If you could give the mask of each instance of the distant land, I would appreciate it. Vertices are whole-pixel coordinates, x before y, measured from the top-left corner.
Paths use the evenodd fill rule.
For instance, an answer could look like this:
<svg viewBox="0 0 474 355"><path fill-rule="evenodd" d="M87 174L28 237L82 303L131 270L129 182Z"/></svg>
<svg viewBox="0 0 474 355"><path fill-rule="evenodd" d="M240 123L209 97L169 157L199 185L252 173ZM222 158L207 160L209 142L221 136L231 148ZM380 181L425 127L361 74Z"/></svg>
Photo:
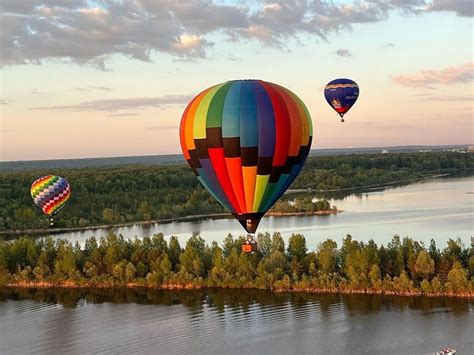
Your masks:
<svg viewBox="0 0 474 355"><path fill-rule="evenodd" d="M37 169L72 168L80 168L108 166L135 165L167 165L185 163L182 154L170 154L168 155L131 156L119 157L105 157L91 158L69 159L19 161L0 161L0 171L28 170ZM310 156L325 156L338 155L361 154L379 154L383 152L396 153L410 153L422 151L466 150L469 144L460 144L456 145L442 145L438 146L424 145L398 146L379 147L345 148L317 149L310 150Z"/></svg>

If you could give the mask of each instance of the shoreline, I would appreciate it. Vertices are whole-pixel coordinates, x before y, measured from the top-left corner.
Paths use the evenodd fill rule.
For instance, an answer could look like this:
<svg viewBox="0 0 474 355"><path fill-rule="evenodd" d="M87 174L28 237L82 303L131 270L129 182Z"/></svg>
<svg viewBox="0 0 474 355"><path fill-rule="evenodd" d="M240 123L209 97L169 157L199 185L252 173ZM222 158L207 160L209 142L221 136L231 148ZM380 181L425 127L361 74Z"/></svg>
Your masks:
<svg viewBox="0 0 474 355"><path fill-rule="evenodd" d="M10 283L0 286L0 290L3 289L92 289L138 289L161 290L204 290L208 289L233 290L237 289L242 290L257 290L268 291L274 293L303 293L326 294L351 294L392 296L407 297L442 297L453 298L474 299L474 293L464 292L466 293L451 293L447 292L429 293L424 293L420 291L396 291L368 289L356 289L336 288L332 289L322 288L301 288L295 287L274 289L276 288L240 287L229 287L202 285L189 283L183 284L148 285L144 283L131 282L123 283L99 283L93 282L79 283L71 281L57 282L51 282L41 281L37 282L31 281L28 282L23 281L15 283Z"/></svg>
<svg viewBox="0 0 474 355"><path fill-rule="evenodd" d="M341 192L356 190L361 189L375 190L374 189L382 188L393 187L399 184L413 183L425 180L438 178L442 177L446 177L452 175L452 173L439 173L435 174L430 174L423 176L415 178L409 179L376 184L360 186L344 188L328 189L319 190L313 189L288 189L285 194L302 193L306 193L304 192L313 193Z"/></svg>
<svg viewBox="0 0 474 355"><path fill-rule="evenodd" d="M66 232L78 232L90 230L108 229L138 225L143 225L164 224L178 222L185 222L206 219L216 219L233 218L232 214L225 212L219 213L199 215L195 215L180 217L165 219L145 221L128 222L124 223L110 224L99 225L80 227L47 228L36 229L14 230L0 231L0 235L13 235L36 234L46 233L51 234L56 234ZM311 212L267 212L264 217L281 217L304 216L324 216L343 212L342 210L336 209L329 209L331 210L326 210Z"/></svg>

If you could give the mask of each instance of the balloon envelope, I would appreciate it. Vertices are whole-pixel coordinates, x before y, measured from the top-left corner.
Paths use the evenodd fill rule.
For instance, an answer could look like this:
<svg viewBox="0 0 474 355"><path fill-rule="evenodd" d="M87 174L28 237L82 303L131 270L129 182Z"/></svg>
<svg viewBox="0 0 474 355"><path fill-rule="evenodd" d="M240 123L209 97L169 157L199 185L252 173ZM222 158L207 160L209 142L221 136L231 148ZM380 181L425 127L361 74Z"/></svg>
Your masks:
<svg viewBox="0 0 474 355"><path fill-rule="evenodd" d="M62 177L52 175L48 175L39 178L32 183L31 190L31 195L35 202L43 211L46 215L51 216L55 215L64 205L68 199L71 191L69 183Z"/></svg>
<svg viewBox="0 0 474 355"><path fill-rule="evenodd" d="M312 135L312 125L310 116L303 102L292 92L278 85L260 80L237 80L223 83L212 87L199 94L189 103L182 117L180 129L180 139L184 156L192 170L202 184L220 204L227 208L249 233L254 233L260 220L268 209L272 206L291 184L301 169L311 147Z"/></svg>
<svg viewBox="0 0 474 355"><path fill-rule="evenodd" d="M342 79L336 79L328 83L325 88L324 93L326 100L329 104L342 118L349 110L354 104L356 102L359 95L359 88L357 84L353 81L349 79L340 78Z"/></svg>

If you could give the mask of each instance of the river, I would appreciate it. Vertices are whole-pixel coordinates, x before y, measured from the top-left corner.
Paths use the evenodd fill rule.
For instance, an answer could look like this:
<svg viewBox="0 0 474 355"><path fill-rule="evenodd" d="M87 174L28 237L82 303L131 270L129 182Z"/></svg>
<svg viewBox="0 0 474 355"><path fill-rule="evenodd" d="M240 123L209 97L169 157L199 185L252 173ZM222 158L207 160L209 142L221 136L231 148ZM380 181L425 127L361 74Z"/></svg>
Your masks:
<svg viewBox="0 0 474 355"><path fill-rule="evenodd" d="M263 291L248 290L244 292L231 290L184 291L136 290L0 290L0 354L38 353L118 353L188 354L193 353L218 354L358 354L431 354L447 346L456 348L459 354L473 353L474 345L473 300L413 297L393 297L370 295L293 294L289 293L274 294Z"/></svg>
<svg viewBox="0 0 474 355"><path fill-rule="evenodd" d="M469 177L430 179L412 184L380 190L354 194L338 199L331 199L331 203L344 211L338 215L320 216L271 217L262 218L258 232L269 232L280 231L286 240L294 233L302 233L306 238L308 246L312 250L320 241L331 238L339 242L349 233L356 239L366 241L373 238L377 243L387 244L396 233L402 237L408 236L428 244L433 237L439 247L443 248L449 238L461 238L465 243L469 243L474 230L474 176ZM56 234L56 238L66 238L74 242L78 241L82 243L93 235L97 237L104 236L111 231L128 238L150 236L161 231L166 237L176 234L182 244L192 235L200 235L210 243L214 240L221 243L229 232L236 236L243 234L243 230L238 222L232 219L206 219L197 221L146 225L136 225L118 228Z"/></svg>

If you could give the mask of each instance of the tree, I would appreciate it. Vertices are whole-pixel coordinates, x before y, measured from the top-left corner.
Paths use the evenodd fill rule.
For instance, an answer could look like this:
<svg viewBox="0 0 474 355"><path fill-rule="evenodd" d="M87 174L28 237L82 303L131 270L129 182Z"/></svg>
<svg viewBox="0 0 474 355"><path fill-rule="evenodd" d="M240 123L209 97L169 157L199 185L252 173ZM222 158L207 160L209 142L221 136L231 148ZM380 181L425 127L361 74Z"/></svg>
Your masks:
<svg viewBox="0 0 474 355"><path fill-rule="evenodd" d="M126 267L125 271L125 275L128 281L130 281L134 279L137 272L137 270L134 264L130 262L129 262Z"/></svg>
<svg viewBox="0 0 474 355"><path fill-rule="evenodd" d="M412 287L412 283L409 278L406 272L404 271L403 270L399 277L394 277L393 282L395 290L398 291L406 292L410 291Z"/></svg>
<svg viewBox="0 0 474 355"><path fill-rule="evenodd" d="M451 270L448 274L447 280L446 287L450 292L465 292L468 288L468 273L466 269L464 269L459 261L455 261Z"/></svg>
<svg viewBox="0 0 474 355"><path fill-rule="evenodd" d="M177 266L179 262L179 258L181 253L181 248L177 237L175 236L171 236L169 243L169 250L168 255L169 253L169 258L172 264L172 270L177 270Z"/></svg>
<svg viewBox="0 0 474 355"><path fill-rule="evenodd" d="M292 234L288 242L288 255L289 259L294 259L297 261L301 261L306 257L307 251L306 241L303 235L299 234Z"/></svg>
<svg viewBox="0 0 474 355"><path fill-rule="evenodd" d="M423 279L420 285L422 292L425 293L430 293L432 292L432 288L430 283L427 279Z"/></svg>
<svg viewBox="0 0 474 355"><path fill-rule="evenodd" d="M109 208L105 208L103 211L103 213L102 217L104 221L104 222L112 224L113 223L115 223L119 221L119 217L115 211Z"/></svg>
<svg viewBox="0 0 474 355"><path fill-rule="evenodd" d="M181 269L180 271L182 274L189 275L193 278L196 278L204 275L204 266L199 256L198 252L194 249L193 244L188 242L186 247L184 251L180 256L180 261Z"/></svg>
<svg viewBox="0 0 474 355"><path fill-rule="evenodd" d="M416 275L424 279L428 279L433 273L435 269L435 263L434 261L426 250L422 250L418 255L416 262L414 267Z"/></svg>
<svg viewBox="0 0 474 355"><path fill-rule="evenodd" d="M241 250L242 242L238 239L234 239L231 233L230 232L224 240L222 250L223 248L223 251L224 257L228 257L231 253L234 248L238 254Z"/></svg>
<svg viewBox="0 0 474 355"><path fill-rule="evenodd" d="M75 257L72 246L68 243L62 243L59 248L55 263L55 274L63 277L64 278L68 278L72 279L76 277L77 273Z"/></svg>
<svg viewBox="0 0 474 355"><path fill-rule="evenodd" d="M336 271L337 263L337 243L329 239L318 245L317 258L323 273L328 274L332 273Z"/></svg>
<svg viewBox="0 0 474 355"><path fill-rule="evenodd" d="M283 254L285 253L285 244L280 232L274 232L272 239L271 253L272 252L278 251Z"/></svg>
<svg viewBox="0 0 474 355"><path fill-rule="evenodd" d="M370 270L369 275L370 283L373 288L377 290L380 290L382 286L381 273L379 266L375 264L373 264Z"/></svg>
<svg viewBox="0 0 474 355"><path fill-rule="evenodd" d="M268 257L262 260L261 262L264 266L264 270L269 274L273 275L275 279L281 279L285 273L286 269L286 258L284 254L279 250L275 250L275 251L271 253Z"/></svg>
<svg viewBox="0 0 474 355"><path fill-rule="evenodd" d="M257 247L259 252L262 257L265 257L269 255L271 251L272 247L272 241L269 233L268 232L264 233L265 234L259 233L257 236Z"/></svg>
<svg viewBox="0 0 474 355"><path fill-rule="evenodd" d="M172 270L172 264L167 254L165 253L163 256L163 258L160 264L160 269L163 274L165 277L169 276Z"/></svg>

